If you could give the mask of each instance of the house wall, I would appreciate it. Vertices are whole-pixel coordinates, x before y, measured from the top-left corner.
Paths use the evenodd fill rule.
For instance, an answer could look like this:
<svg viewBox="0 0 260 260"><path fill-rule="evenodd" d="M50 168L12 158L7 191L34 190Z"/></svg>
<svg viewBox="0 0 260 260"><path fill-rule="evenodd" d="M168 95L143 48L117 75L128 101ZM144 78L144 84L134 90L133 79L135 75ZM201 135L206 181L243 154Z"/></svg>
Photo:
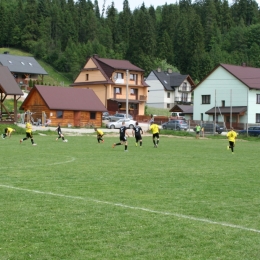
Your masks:
<svg viewBox="0 0 260 260"><path fill-rule="evenodd" d="M147 101L146 103L148 107L161 108L165 108L165 94L164 87L152 71L147 78L146 81L146 83L150 86L149 89ZM167 98L167 93L166 96Z"/></svg>
<svg viewBox="0 0 260 260"><path fill-rule="evenodd" d="M260 95L260 90L249 90L248 88L248 109L246 115L248 118L248 123L256 123L256 114L260 114L260 104L257 104L256 102L257 94Z"/></svg>
<svg viewBox="0 0 260 260"><path fill-rule="evenodd" d="M222 101L225 101L225 106L247 106L247 87L228 72L224 69L222 67L218 67L215 71L206 78L194 91L194 99L193 120L201 120L201 112L203 115L203 121L212 121L214 117L204 113L217 105L216 106L222 107ZM210 95L210 104L202 104L202 95ZM241 123L246 122L247 118L244 116L239 118ZM220 122L224 122L223 118L219 115L218 120ZM234 117L232 121L235 121L235 117Z"/></svg>
<svg viewBox="0 0 260 260"><path fill-rule="evenodd" d="M126 99L126 94L127 76L125 70L116 70L114 73L113 71L111 79L116 83L114 84L97 84L89 85L90 82L106 81L106 79L100 71L95 70L91 70L85 71L83 70L78 76L74 83L84 83L84 82L88 83L88 84L79 86L74 86L80 88L88 88L93 90L105 107L107 107L107 99ZM143 100L139 104L139 108L138 115L144 115L145 109L145 103L147 99L148 92L147 87L145 87L141 84L142 76L142 72L135 72L129 71L129 74L137 74L137 81L130 80L128 75L128 98L130 103L132 99L133 100ZM91 59L90 59L84 68L88 68L89 69L97 67ZM123 79L118 81L114 79L114 75L118 72L123 74ZM137 97L130 93L131 88L137 89L138 93ZM121 88L121 94L115 94L115 87ZM88 81L86 81L86 74L89 74Z"/></svg>

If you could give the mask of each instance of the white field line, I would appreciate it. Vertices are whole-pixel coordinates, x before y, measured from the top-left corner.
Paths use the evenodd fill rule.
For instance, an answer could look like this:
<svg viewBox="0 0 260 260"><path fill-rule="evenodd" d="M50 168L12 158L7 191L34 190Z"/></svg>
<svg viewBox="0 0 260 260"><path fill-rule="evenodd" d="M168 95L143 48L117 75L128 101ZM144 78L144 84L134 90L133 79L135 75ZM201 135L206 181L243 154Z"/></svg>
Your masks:
<svg viewBox="0 0 260 260"><path fill-rule="evenodd" d="M255 229L227 223L214 221L212 220L202 218L198 218L191 216L181 214L166 212L158 211L145 208L139 207L130 206L118 203L115 203L104 201L93 199L88 199L83 197L66 195L53 193L51 192L45 192L41 191L22 188L6 185L4 185L0 184L0 187L5 188L12 189L29 192L40 194L48 195L65 198L87 201L91 201L97 203L105 204L109 205L114 206L136 210L157 214L169 216L173 216L179 218L191 220L198 222L202 222L210 224L222 226L247 231L258 233L260 233L260 230Z"/></svg>
<svg viewBox="0 0 260 260"><path fill-rule="evenodd" d="M52 163L39 165L37 163L37 167L45 166L49 166L63 164L70 163L76 160L76 158L72 157L66 157L69 158L69 159L65 161L61 160L60 162L56 162ZM18 165L14 166L3 166L5 167L0 166L0 169L15 168L28 168L35 167L35 164L30 164L32 165L26 165L20 166L22 165L16 166Z"/></svg>

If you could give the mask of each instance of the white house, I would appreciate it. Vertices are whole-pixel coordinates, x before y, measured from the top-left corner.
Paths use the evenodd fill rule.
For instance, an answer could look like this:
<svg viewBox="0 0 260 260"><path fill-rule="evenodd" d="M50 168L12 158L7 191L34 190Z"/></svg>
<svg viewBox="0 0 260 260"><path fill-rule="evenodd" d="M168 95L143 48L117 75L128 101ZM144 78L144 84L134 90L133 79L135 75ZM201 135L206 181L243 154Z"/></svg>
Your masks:
<svg viewBox="0 0 260 260"><path fill-rule="evenodd" d="M232 126L236 123L260 123L260 68L256 68L248 67L244 64L240 66L220 64L210 72L194 89L194 99L193 118L194 120L209 121L214 121L216 116L216 122L231 122Z"/></svg>
<svg viewBox="0 0 260 260"><path fill-rule="evenodd" d="M148 98L146 104L148 107L163 108L171 108L177 104L188 105L192 103L192 91L195 86L195 84L189 75L182 75L178 72L174 72L170 69L163 71L159 68L156 70L152 70L145 81L149 86L148 94Z"/></svg>

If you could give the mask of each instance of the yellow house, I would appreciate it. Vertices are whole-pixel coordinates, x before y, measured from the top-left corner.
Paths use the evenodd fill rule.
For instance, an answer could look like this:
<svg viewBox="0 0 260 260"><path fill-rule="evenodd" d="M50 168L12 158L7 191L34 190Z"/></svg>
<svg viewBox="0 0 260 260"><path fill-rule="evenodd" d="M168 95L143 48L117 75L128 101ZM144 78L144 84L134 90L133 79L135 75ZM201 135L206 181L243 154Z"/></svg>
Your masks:
<svg viewBox="0 0 260 260"><path fill-rule="evenodd" d="M148 86L144 80L144 70L134 65L126 60L122 60L99 58L98 55L94 55L88 59L84 67L76 78L74 83L70 86L80 88L87 88L92 89L110 113L120 112L121 113L126 113L127 104L129 109L128 113L133 116L140 115L144 115L147 98Z"/></svg>

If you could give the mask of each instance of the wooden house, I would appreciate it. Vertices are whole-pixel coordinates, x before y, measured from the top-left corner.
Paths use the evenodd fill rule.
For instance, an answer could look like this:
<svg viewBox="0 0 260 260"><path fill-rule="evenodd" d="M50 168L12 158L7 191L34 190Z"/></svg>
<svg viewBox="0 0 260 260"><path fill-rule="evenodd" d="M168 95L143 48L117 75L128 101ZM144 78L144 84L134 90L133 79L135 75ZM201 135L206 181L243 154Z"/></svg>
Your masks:
<svg viewBox="0 0 260 260"><path fill-rule="evenodd" d="M83 127L90 123L98 127L102 126L102 112L107 111L106 109L93 90L89 89L70 88L66 87L52 86L36 85L30 92L20 107L26 112L27 116L31 115L38 123L40 119L43 125L47 119L51 120L50 126L57 126L58 122L62 126L68 126Z"/></svg>
<svg viewBox="0 0 260 260"><path fill-rule="evenodd" d="M88 59L85 65L71 86L75 88L88 88L93 90L110 113L120 112L125 114L128 107L128 113L135 117L137 115L144 115L145 111L145 105L147 100L148 86L144 80L144 70L134 65L127 60L121 60L101 58L97 55L94 55Z"/></svg>
<svg viewBox="0 0 260 260"><path fill-rule="evenodd" d="M16 82L15 79L12 74L8 68L9 67L1 66L0 64L0 123L3 124L8 124L13 123L17 121L17 102L19 98L23 95L24 95L20 88ZM7 107L5 106L4 101L9 97L10 97L14 100L14 104L13 111L9 111Z"/></svg>

